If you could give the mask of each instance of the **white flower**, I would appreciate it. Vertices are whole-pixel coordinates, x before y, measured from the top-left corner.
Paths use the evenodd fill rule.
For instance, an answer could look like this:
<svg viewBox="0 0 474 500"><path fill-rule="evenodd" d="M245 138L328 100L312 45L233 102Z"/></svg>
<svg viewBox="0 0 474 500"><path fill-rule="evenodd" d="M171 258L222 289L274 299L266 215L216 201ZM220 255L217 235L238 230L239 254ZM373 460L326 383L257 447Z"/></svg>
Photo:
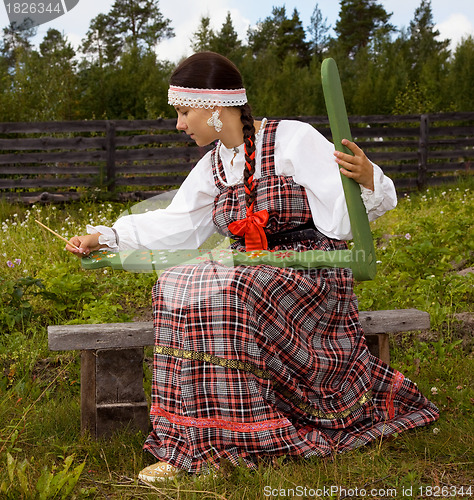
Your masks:
<svg viewBox="0 0 474 500"><path fill-rule="evenodd" d="M410 233L406 233L404 237L405 237L405 239L409 240L411 239L411 235Z"/></svg>
<svg viewBox="0 0 474 500"><path fill-rule="evenodd" d="M437 387L432 387L431 389L431 393L434 395L438 394L438 391Z"/></svg>
<svg viewBox="0 0 474 500"><path fill-rule="evenodd" d="M433 429L433 434L437 435L440 431L440 429L436 427L436 428Z"/></svg>

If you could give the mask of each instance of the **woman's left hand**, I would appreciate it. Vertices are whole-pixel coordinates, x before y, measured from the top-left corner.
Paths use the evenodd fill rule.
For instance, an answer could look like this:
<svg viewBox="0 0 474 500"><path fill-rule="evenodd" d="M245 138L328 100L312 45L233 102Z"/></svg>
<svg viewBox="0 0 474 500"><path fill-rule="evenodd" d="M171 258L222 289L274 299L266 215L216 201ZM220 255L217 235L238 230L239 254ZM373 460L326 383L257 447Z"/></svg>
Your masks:
<svg viewBox="0 0 474 500"><path fill-rule="evenodd" d="M353 179L358 183L367 188L374 191L373 166L365 154L355 143L345 139L341 141L344 146L346 146L355 156L337 151L333 152L336 158L336 162L340 165L340 172L347 177Z"/></svg>

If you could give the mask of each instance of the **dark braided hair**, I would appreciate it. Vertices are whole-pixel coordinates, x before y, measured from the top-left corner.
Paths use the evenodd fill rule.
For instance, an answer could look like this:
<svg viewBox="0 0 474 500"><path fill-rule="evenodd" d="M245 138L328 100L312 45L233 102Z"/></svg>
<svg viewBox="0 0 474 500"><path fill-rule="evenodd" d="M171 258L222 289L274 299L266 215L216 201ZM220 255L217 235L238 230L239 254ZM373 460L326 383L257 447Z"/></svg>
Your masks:
<svg viewBox="0 0 474 500"><path fill-rule="evenodd" d="M176 86L209 89L239 89L244 87L241 74L237 67L227 58L215 52L206 51L194 54L179 64L170 77L170 84ZM255 133L254 120L250 106L246 104L240 107L245 150L245 163L244 182L246 197L246 207L251 208L255 200L255 185L253 177L255 170Z"/></svg>
<svg viewBox="0 0 474 500"><path fill-rule="evenodd" d="M255 186L253 177L255 172L255 153L256 149L255 140L255 132L254 121L250 106L247 104L241 107L241 119L243 126L243 130L245 149L245 159L244 182L246 197L246 207L250 208L255 201Z"/></svg>

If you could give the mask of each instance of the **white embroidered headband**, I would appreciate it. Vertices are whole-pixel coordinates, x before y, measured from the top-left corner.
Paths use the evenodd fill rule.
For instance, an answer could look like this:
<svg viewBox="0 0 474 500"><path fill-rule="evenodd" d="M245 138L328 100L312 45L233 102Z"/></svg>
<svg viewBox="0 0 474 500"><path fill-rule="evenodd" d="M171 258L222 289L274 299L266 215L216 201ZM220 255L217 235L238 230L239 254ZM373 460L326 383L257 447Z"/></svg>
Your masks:
<svg viewBox="0 0 474 500"><path fill-rule="evenodd" d="M168 104L175 106L209 108L216 106L241 106L247 103L247 98L245 88L237 89L200 89L175 86L170 86L168 93Z"/></svg>

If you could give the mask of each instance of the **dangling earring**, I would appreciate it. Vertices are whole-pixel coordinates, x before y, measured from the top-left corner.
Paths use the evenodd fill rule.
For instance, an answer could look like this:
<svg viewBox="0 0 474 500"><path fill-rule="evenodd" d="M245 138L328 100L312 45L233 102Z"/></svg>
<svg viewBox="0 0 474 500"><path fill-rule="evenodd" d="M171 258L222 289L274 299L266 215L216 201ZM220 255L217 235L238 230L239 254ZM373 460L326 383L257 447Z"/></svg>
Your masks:
<svg viewBox="0 0 474 500"><path fill-rule="evenodd" d="M207 123L210 127L214 127L216 131L216 132L220 132L223 128L223 124L219 117L220 112L216 109L208 120Z"/></svg>

